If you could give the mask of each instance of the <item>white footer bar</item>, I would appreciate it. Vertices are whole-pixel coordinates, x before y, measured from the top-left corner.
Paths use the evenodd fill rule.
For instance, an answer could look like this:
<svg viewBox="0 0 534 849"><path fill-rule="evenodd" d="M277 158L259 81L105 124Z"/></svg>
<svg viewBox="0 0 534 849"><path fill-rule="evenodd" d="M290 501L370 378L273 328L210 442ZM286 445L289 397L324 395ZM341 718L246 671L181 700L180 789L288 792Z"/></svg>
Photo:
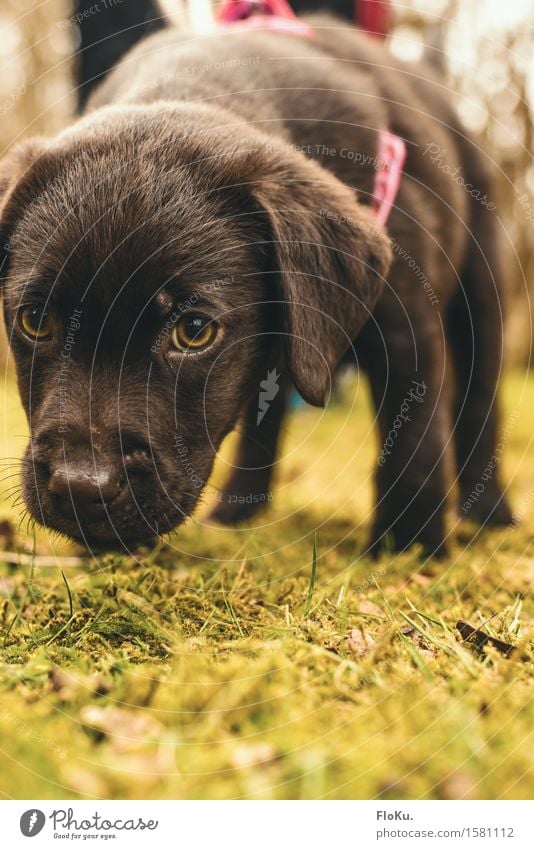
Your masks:
<svg viewBox="0 0 534 849"><path fill-rule="evenodd" d="M20 846L40 848L70 844L127 847L182 847L186 849L341 849L367 849L371 847L395 847L399 849L430 849L442 847L508 847L512 849L532 849L534 845L534 803L526 801L425 801L405 802L345 801L89 801L5 801L0 804L2 819L1 845L9 849Z"/></svg>

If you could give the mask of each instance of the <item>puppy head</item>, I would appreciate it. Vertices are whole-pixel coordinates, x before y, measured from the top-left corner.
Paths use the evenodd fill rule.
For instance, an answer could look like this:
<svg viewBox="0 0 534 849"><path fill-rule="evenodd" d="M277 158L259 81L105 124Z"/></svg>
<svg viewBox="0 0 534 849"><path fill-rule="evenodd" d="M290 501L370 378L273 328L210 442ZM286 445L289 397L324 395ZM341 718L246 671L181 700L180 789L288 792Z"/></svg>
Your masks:
<svg viewBox="0 0 534 849"><path fill-rule="evenodd" d="M192 512L208 479L218 447L247 405L257 402L258 388L270 364L285 367L303 397L315 405L324 403L335 368L379 297L390 249L350 190L300 154L271 148L269 139L210 109L190 107L101 110L52 142L35 140L18 147L0 166L0 231L5 318L15 361L21 398L30 423L31 439L23 462L23 494L30 513L43 524L92 545L134 545L173 528Z"/></svg>

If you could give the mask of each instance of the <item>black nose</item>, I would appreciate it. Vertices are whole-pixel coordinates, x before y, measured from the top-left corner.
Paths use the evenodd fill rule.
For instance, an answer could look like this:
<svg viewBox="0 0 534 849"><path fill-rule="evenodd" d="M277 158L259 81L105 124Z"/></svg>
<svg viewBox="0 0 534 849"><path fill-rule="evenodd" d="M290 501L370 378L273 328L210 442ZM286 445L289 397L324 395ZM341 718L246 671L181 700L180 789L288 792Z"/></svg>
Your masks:
<svg viewBox="0 0 534 849"><path fill-rule="evenodd" d="M121 482L117 468L104 466L97 469L93 463L78 462L74 464L67 464L52 471L49 481L48 488L60 501L61 509L77 508L85 513L93 515L104 512L109 503L115 499L121 490Z"/></svg>

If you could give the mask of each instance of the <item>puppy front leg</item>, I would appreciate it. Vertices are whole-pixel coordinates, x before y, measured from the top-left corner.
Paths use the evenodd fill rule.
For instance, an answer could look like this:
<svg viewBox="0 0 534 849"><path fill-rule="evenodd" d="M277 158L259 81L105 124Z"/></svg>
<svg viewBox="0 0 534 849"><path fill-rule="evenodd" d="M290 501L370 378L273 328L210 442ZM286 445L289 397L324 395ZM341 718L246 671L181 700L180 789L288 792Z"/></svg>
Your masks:
<svg viewBox="0 0 534 849"><path fill-rule="evenodd" d="M272 472L276 458L283 419L286 412L289 389L287 381L282 377L275 397L270 401L261 398L261 391L252 399L244 413L235 462L230 476L223 489L218 495L218 501L208 518L222 524L232 524L247 520L272 501Z"/></svg>
<svg viewBox="0 0 534 849"><path fill-rule="evenodd" d="M417 322L411 317L413 335L386 323L374 335L373 343L366 353L366 366L377 411L380 434L379 456L376 474L376 508L370 548L374 556L390 546L400 552L415 543L421 543L426 553L439 557L446 553L444 520L446 487L445 482L444 456L448 429L448 416L444 387L444 351L439 326L427 316L424 322Z"/></svg>

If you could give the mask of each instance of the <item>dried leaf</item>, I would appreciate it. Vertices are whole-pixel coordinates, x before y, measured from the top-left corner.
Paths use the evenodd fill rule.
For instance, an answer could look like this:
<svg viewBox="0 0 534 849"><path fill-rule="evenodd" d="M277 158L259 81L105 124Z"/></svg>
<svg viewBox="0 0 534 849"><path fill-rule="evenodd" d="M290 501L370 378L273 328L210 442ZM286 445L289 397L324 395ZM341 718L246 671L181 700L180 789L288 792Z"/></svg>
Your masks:
<svg viewBox="0 0 534 849"><path fill-rule="evenodd" d="M375 642L372 638L361 629L353 629L350 634L347 641L349 648L356 652L360 657L364 657L370 650L374 646Z"/></svg>
<svg viewBox="0 0 534 849"><path fill-rule="evenodd" d="M461 620L457 622L456 627L463 639L463 641L477 649L481 653L488 646L492 646L502 654L508 657L516 650L516 647L499 639L492 637L479 629L475 628L465 621Z"/></svg>
<svg viewBox="0 0 534 849"><path fill-rule="evenodd" d="M80 794L84 798L92 797L101 798L105 798L109 796L110 790L104 779L99 776L94 769L86 769L73 764L69 763L64 766L62 773L62 777L65 787Z"/></svg>
<svg viewBox="0 0 534 849"><path fill-rule="evenodd" d="M440 786L440 796L445 799L454 800L477 799L477 784L469 774L461 771L458 771L448 775Z"/></svg>
<svg viewBox="0 0 534 849"><path fill-rule="evenodd" d="M72 678L60 668L53 668L49 674L49 678L52 691L59 694L62 698L71 699L74 691Z"/></svg>
<svg viewBox="0 0 534 849"><path fill-rule="evenodd" d="M111 738L116 751L123 752L134 750L152 740L160 739L165 729L162 724L145 713L134 712L114 707L100 707L92 705L86 705L80 712L81 721L86 725L103 733Z"/></svg>
<svg viewBox="0 0 534 849"><path fill-rule="evenodd" d="M430 575L424 574L420 572L417 572L411 575L409 579L409 583L415 583L423 587L427 587L431 583L433 579Z"/></svg>
<svg viewBox="0 0 534 849"><path fill-rule="evenodd" d="M401 633L413 643L421 653L429 657L434 657L435 653L435 649L426 642L421 634L415 629L408 626L401 630Z"/></svg>
<svg viewBox="0 0 534 849"><path fill-rule="evenodd" d="M239 745L232 751L232 763L235 769L245 769L255 766L268 764L277 758L277 753L271 743L258 743L247 745Z"/></svg>
<svg viewBox="0 0 534 849"><path fill-rule="evenodd" d="M91 693L95 695L103 696L108 694L111 689L111 684L104 679L103 676L98 673L88 676L83 676L71 672L67 672L57 666L49 672L49 679L52 692L56 693L64 700L72 700L78 691L82 691L85 694Z"/></svg>
<svg viewBox="0 0 534 849"><path fill-rule="evenodd" d="M359 611L363 613L367 613L381 618L385 618L383 611L375 604L371 602L364 598L359 604Z"/></svg>

